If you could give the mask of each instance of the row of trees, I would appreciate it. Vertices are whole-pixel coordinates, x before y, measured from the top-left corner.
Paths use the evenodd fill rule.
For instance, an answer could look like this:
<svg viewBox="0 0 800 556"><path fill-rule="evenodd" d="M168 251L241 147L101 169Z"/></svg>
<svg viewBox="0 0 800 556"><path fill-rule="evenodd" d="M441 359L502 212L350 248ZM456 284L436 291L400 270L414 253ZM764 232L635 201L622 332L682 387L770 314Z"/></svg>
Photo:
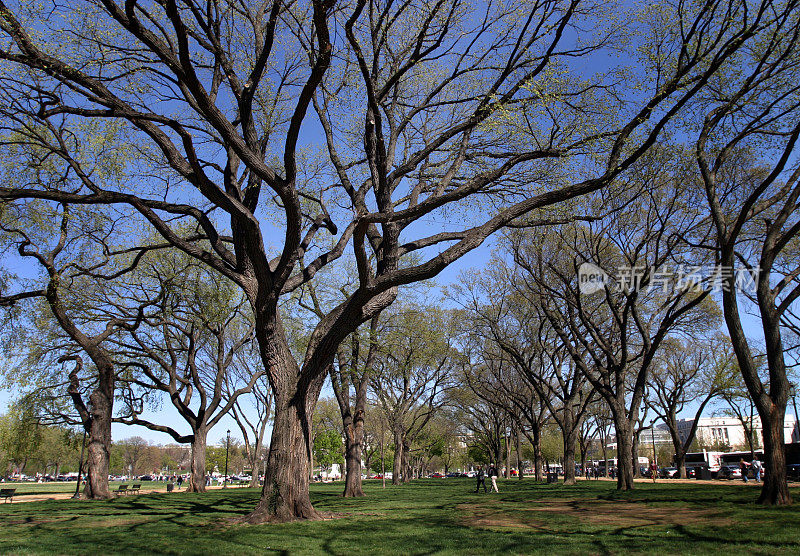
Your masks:
<svg viewBox="0 0 800 556"><path fill-rule="evenodd" d="M716 414L734 417L745 427L748 444L736 448L759 448L753 435L755 410L738 369L729 338L719 334L720 310L710 297L689 312L691 326L681 332L673 328L660 347L649 369L630 432L630 452L626 457L622 441L611 451L606 446L621 436L611 407L569 357L542 312L541 300L512 290L526 284L506 275L496 282L503 260L498 256L484 275L465 274L460 285L449 289L451 298L463 303L463 308L443 311L414 304L398 304L370 324L371 349L358 371L370 379L362 400L364 411L357 443L347 439L348 414L337 415L333 399L323 400L316 410L313 433L332 431L349 446L343 450L347 466L345 495L354 496L353 484L360 493L361 461L369 470L376 451L389 443L394 484L405 482L430 470L490 462L504 462L506 470L520 465L519 457L532 463L535 476L541 480L545 462L558 460L565 468L565 483L574 484L576 463L585 469L587 459L620 458L619 469L629 468L632 475L638 475L637 455L650 454L650 447L641 450L638 439L657 423L665 423L673 444L659 461L674 461L685 477L685 454L701 447L695 438L699 418L712 407ZM635 375L619 385L628 398L636 387ZM678 416L693 420L693 428L687 432L679 429ZM709 449L729 449L733 446L705 445ZM553 430L561 437L553 441Z"/></svg>
<svg viewBox="0 0 800 556"><path fill-rule="evenodd" d="M574 483L575 463L586 468L586 460L621 456L618 450L606 451L606 443L615 432L610 408L577 373L555 341L543 333L545 321L534 327L531 314L541 309L538 300L523 296L503 298L497 288L520 284L506 277L493 283L503 262L498 256L483 276L472 273L463 276L461 285L451 289L451 297L465 304L460 310L443 310L417 303L401 303L369 324L366 354L359 354L358 336L354 336L350 358L341 358L346 366L332 371L332 380L345 373L362 377L368 386L351 394L363 409L360 420L350 418L342 401L347 390L333 384L334 397L320 401L312 423L313 453L312 468L347 462L345 496L360 496L362 471L381 472L391 468L395 485L433 471L490 462L504 462L505 473L525 460L532 462L535 476L541 480L544 462L557 460L564 465L566 483ZM687 439L679 435L676 418L688 404L696 404L695 421L716 397L726 412L736 416L748 431L752 449L753 404L746 392L727 338L714 336L714 303L698 310L708 322L705 328L695 325L685 342L673 336L664 344L650 374L633 439L635 463L639 437L656 418L667 423L674 443L667 459L674 457L683 475L683 455L696 447L693 429ZM198 461L196 448L154 447L138 437L111 444L110 472L139 474L170 466L175 471L187 469L204 477L225 449L213 448ZM234 440L232 468L245 468L259 474L249 454L258 452L255 445L241 445ZM239 409L245 401L259 401L258 391L237 396ZM480 303L480 291L492 288L492 303ZM17 430L34 430L41 415L29 416L30 424ZM31 445L37 450L49 449L43 438ZM507 310L513 310L515 319L496 319ZM361 432L348 440L347 426ZM139 426L154 427L150 422L140 421ZM500 320L509 328L501 333Z"/></svg>
<svg viewBox="0 0 800 556"><path fill-rule="evenodd" d="M69 427L39 426L37 416L16 406L5 414L0 415L0 476L4 477L19 474L46 474L57 475L61 473L77 472L79 463L82 436Z"/></svg>
<svg viewBox="0 0 800 556"><path fill-rule="evenodd" d="M798 3L790 1L715 0L703 3L611 4L591 0L469 3L462 0L400 2L169 0L161 2L95 0L54 6L0 1L0 146L3 152L2 218L6 251L38 264L37 270L7 264L1 302L16 309L18 319L32 318L25 301L40 298L63 348L47 352L73 367L58 374L90 439L88 496L107 498L110 433L119 386L156 386L192 426L192 441L201 452L200 439L224 405L214 402L225 381L213 381L202 394L195 379L199 323L172 312L173 293L146 269L153 258L166 258L181 275L188 260L214 283L227 283L246 306L251 325L218 335L232 308L209 329L214 364L251 345L259 364L231 394L256 385L258 371L267 378L274 410L263 497L246 522L320 517L308 499L312 415L325 378L333 367L346 368L348 338L392 304L400 287L430 279L509 224L547 230L533 245L548 245L548 233L576 242L558 223L591 220L606 225L617 189L677 151L690 152L692 182L701 184L690 207L705 206L714 225L707 235L692 236L713 261L729 266L742 259L761 270L755 295L766 339L768 382L760 379L755 351L741 325L736 290L730 287L721 304L739 366L765 427L770 464L762 500L788 504L778 437L789 391L781 330L799 293L789 255L795 244L798 185L794 148L800 129L797 116ZM597 322L559 323L556 307L543 303L544 316L575 369L609 405L626 455L649 368L668 330L704 300L700 293L673 296L648 331L634 309L639 293L597 306L616 320L610 331ZM343 266L347 253L355 269L348 287L316 304L315 289ZM682 213L660 208L638 213L659 229L678 225ZM357 438L358 395L341 403L354 422L346 437ZM312 308L297 336L290 319L300 302ZM671 234L648 230L646 244L670 240ZM132 392L130 419L142 415ZM631 487L629 468L619 487ZM544 269L543 256L529 262Z"/></svg>
<svg viewBox="0 0 800 556"><path fill-rule="evenodd" d="M80 462L83 437L72 428L42 425L37 416L25 415L13 406L10 412L0 416L0 477L10 477L24 475L31 477L48 475L52 478L69 473L77 473ZM179 444L157 445L137 436L112 442L110 453L110 474L131 476L152 475L173 476L177 474L183 474L192 469L192 453L189 447ZM227 455L229 470L240 475L251 471L248 453L241 441L233 438L228 445L224 440L221 444L208 447L204 464L204 473L223 473Z"/></svg>

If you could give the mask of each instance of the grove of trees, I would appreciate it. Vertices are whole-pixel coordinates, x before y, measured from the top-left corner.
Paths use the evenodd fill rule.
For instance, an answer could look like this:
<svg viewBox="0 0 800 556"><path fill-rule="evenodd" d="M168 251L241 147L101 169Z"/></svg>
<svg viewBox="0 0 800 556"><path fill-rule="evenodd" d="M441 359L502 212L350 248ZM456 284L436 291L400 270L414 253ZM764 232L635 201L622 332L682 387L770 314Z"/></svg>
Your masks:
<svg viewBox="0 0 800 556"><path fill-rule="evenodd" d="M618 489L633 489L638 437L652 413L670 423L682 406L710 404L738 376L763 426L767 473L759 499L764 504L790 504L782 434L798 340L797 301L800 296L800 166L795 145L800 134L800 3L790 0L679 2L367 0L89 0L77 3L0 2L0 304L4 309L5 383L36 399L36 423L79 426L87 433L87 498L108 498L114 421L170 434L174 441L191 445L192 490L203 490L208 431L229 414L245 437L244 454L264 475L261 499L243 521L257 523L321 518L308 495L315 462L346 465L346 496L361 496L362 462L393 459L393 482L407 482L439 462L447 469L462 443L474 456L509 467L529 447L537 479L545 462L560 456L572 484L576 458L585 462L592 435L612 424L619 460ZM456 263L476 265L440 299L429 282ZM329 376L340 423L321 425L317 405ZM192 433L144 418L147 409L164 406L177 413ZM734 357L710 362L698 349L712 339L729 347ZM495 248L490 260L475 261L473 254L487 241ZM591 292L583 281L587 269L604 280Z"/></svg>

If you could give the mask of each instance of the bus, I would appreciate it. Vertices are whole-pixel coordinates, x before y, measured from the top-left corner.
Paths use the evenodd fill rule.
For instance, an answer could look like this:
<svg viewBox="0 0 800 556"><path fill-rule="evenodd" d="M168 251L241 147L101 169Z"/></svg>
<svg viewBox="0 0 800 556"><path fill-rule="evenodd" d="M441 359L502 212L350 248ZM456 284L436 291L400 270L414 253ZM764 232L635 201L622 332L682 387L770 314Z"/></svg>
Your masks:
<svg viewBox="0 0 800 556"><path fill-rule="evenodd" d="M722 457L725 453L719 452L703 450L702 452L690 452L685 455L685 464L687 471L692 468L699 468L706 467L714 475L719 471L720 467L723 464Z"/></svg>
<svg viewBox="0 0 800 556"><path fill-rule="evenodd" d="M754 450L754 452L748 451L744 451L728 452L721 455L721 464L726 465L739 465L740 460L743 460L749 464L753 458L757 459L763 462L764 460L764 455L763 450Z"/></svg>
<svg viewBox="0 0 800 556"><path fill-rule="evenodd" d="M607 460L593 460L587 463L587 466L599 467L601 474L605 474L606 465L608 465L610 469L617 468L617 458L611 458ZM646 470L649 466L650 461L648 457L638 456L638 464L641 471Z"/></svg>

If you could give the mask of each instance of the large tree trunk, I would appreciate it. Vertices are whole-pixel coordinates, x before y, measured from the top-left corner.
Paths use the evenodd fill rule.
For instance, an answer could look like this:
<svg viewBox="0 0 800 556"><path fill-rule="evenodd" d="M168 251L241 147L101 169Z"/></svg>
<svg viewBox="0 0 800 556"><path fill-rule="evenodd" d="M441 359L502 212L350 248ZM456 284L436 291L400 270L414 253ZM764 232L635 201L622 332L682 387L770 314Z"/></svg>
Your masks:
<svg viewBox="0 0 800 556"><path fill-rule="evenodd" d="M101 370L101 379L97 389L90 395L90 423L88 433L89 442L87 448L85 497L91 499L108 499L114 496L110 490L108 481L110 462L111 425L113 406L113 377L104 377Z"/></svg>
<svg viewBox="0 0 800 556"><path fill-rule="evenodd" d="M249 485L250 488L254 488L258 486L259 482L259 478L261 473L260 462L260 458L256 457L252 463L252 470L251 479Z"/></svg>
<svg viewBox="0 0 800 556"><path fill-rule="evenodd" d="M766 462L766 473L760 495L757 503L769 505L788 505L792 503L792 499L789 493L786 475L786 463L784 447L784 433L783 429L785 414L775 404L768 416L761 415L763 429L764 451Z"/></svg>
<svg viewBox="0 0 800 556"><path fill-rule="evenodd" d="M576 419L571 406L563 409L563 418L560 424L564 449L563 467L564 473L564 485L572 485L576 484L575 465L575 454L580 432L581 420Z"/></svg>
<svg viewBox="0 0 800 556"><path fill-rule="evenodd" d="M305 399L289 396L284 392L276 392L273 428L261 499L253 511L244 518L247 523L283 522L305 519L322 519L311 503L309 492L310 462L310 426L314 403L308 405Z"/></svg>
<svg viewBox="0 0 800 556"><path fill-rule="evenodd" d="M364 496L361 477L362 471L361 459L364 435L364 429L363 412L356 411L355 416L345 422L345 461L346 469L344 497L360 497Z"/></svg>
<svg viewBox="0 0 800 556"><path fill-rule="evenodd" d="M541 429L538 427L532 427L531 433L534 464L534 476L535 480L540 482L544 479L543 460L541 450Z"/></svg>
<svg viewBox="0 0 800 556"><path fill-rule="evenodd" d="M682 450L675 453L675 465L677 469L677 478L685 478L687 477L685 461L685 454ZM662 467L664 466L662 463Z"/></svg>
<svg viewBox="0 0 800 556"><path fill-rule="evenodd" d="M200 428L194 431L193 440L191 446L191 472L189 481L187 487L187 492L205 492L206 463L207 429Z"/></svg>
<svg viewBox="0 0 800 556"><path fill-rule="evenodd" d="M575 465L575 455L578 430L573 425L569 430L565 430L563 435L564 449L563 470L564 468L564 485L572 485L576 484Z"/></svg>
<svg viewBox="0 0 800 556"><path fill-rule="evenodd" d="M263 440L264 426L262 426L261 436L257 439L251 464L252 470L251 481L250 479L249 487L253 488L258 487L262 471L262 459L261 454L263 447Z"/></svg>
<svg viewBox="0 0 800 556"><path fill-rule="evenodd" d="M632 490L634 486L633 461L633 450L632 425L622 410L619 415L615 414L614 419L617 444L617 490Z"/></svg>
<svg viewBox="0 0 800 556"><path fill-rule="evenodd" d="M402 482L405 484L409 483L412 479L413 475L412 467L410 459L410 447L406 439L403 437L402 446L403 446L402 453L401 461L402 477Z"/></svg>
<svg viewBox="0 0 800 556"><path fill-rule="evenodd" d="M401 481L401 477L403 470L403 446L402 433L396 430L393 435L395 451L394 453L392 485L399 485Z"/></svg>

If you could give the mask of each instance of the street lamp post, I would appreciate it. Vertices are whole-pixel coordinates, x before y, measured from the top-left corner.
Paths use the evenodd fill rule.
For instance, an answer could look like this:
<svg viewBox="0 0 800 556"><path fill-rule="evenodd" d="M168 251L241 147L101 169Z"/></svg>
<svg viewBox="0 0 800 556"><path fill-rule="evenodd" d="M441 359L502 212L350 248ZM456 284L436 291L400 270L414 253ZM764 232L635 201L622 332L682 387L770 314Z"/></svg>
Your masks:
<svg viewBox="0 0 800 556"><path fill-rule="evenodd" d="M225 472L225 476L223 484L223 488L227 488L228 472L228 459L230 439L230 430L227 430L226 445L226 449Z"/></svg>
<svg viewBox="0 0 800 556"><path fill-rule="evenodd" d="M79 459L79 465L77 481L75 494L71 497L74 499L80 499L80 491L79 493L81 478L82 470L84 454L86 434L86 431L84 427L83 433L83 437L80 456Z"/></svg>

